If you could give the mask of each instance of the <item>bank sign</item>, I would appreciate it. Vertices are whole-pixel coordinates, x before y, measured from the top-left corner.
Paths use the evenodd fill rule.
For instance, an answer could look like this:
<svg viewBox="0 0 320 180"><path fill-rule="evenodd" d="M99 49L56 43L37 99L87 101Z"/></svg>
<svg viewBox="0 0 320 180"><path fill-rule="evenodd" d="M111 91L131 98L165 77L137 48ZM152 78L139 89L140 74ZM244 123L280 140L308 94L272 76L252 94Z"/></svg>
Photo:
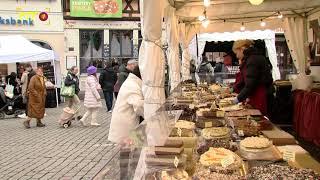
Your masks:
<svg viewBox="0 0 320 180"><path fill-rule="evenodd" d="M5 18L1 16L0 17L0 25L11 25L16 26L14 25L23 26L34 26L34 19L30 18L23 19L10 17L5 17Z"/></svg>
<svg viewBox="0 0 320 180"><path fill-rule="evenodd" d="M122 16L122 0L70 0L70 6L71 4L70 11L70 15L73 17L84 17L105 18L121 18Z"/></svg>

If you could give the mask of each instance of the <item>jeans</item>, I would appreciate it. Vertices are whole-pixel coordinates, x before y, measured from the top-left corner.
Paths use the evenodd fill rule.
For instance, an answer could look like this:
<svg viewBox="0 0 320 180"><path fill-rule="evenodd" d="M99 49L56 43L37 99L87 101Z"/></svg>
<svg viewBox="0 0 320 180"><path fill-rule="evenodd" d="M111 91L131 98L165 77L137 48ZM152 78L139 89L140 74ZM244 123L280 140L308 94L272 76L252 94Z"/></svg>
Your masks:
<svg viewBox="0 0 320 180"><path fill-rule="evenodd" d="M106 91L102 91L104 92L105 101L106 101L107 110L110 111L112 110L113 100L113 92Z"/></svg>

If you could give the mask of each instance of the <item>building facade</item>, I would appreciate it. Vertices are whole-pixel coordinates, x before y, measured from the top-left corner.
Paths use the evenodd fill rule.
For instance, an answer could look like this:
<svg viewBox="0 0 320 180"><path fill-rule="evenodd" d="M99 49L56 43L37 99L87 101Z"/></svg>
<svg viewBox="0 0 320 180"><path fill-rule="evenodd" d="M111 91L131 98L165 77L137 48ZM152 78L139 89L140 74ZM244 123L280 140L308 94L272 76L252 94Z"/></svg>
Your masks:
<svg viewBox="0 0 320 180"><path fill-rule="evenodd" d="M64 34L62 5L60 0L44 0L40 1L28 0L0 0L0 36L13 35L21 35L36 44L45 48L54 50L59 58L56 64L58 66L58 70L60 70L59 66L63 59L65 50L64 47ZM6 75L12 72L19 72L19 63L13 63L11 64L4 64L0 65L0 71L2 75ZM43 12L48 15L48 20L41 19L39 15ZM33 66L37 66L37 62L33 62Z"/></svg>
<svg viewBox="0 0 320 180"><path fill-rule="evenodd" d="M81 75L86 77L86 68L90 65L95 65L98 69L102 69L104 62L112 60L120 63L124 60L132 58L138 58L139 45L141 40L140 25L140 19L139 0L123 0L101 1L104 2L111 2L118 3L117 7L122 9L122 14L115 17L106 17L98 16L104 13L96 14L85 14L84 16L82 11L73 12L77 7L79 10L79 3L87 3L86 6L94 6L95 1L91 0L63 0L64 18L65 40L65 64L63 68L65 71L73 65L75 65L79 67Z"/></svg>

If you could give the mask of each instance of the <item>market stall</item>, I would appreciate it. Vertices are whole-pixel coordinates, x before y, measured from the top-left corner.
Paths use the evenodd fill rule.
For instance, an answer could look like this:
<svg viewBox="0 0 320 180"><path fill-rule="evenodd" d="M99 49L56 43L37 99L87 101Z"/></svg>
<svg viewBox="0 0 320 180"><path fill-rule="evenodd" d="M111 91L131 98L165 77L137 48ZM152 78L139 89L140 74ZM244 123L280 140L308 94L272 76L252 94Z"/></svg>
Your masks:
<svg viewBox="0 0 320 180"><path fill-rule="evenodd" d="M269 59L271 63L273 68L272 70L273 79L276 80L280 79L280 73L277 61L275 42L275 32L271 30L258 30L254 31L242 31L244 32L238 31L234 32L216 33L206 33L200 34L197 38L197 44L193 43L189 46L194 46L198 45L199 53L199 54L203 54L206 42L231 41L235 41L244 39L257 40L264 40L266 47ZM199 64L202 58L198 58L198 62L197 63ZM189 49L195 49L195 47L189 47ZM193 53L193 56L197 55Z"/></svg>
<svg viewBox="0 0 320 180"><path fill-rule="evenodd" d="M33 62L39 62L51 61L51 66L50 63L45 66L48 68L52 66L53 70L53 74L54 82L57 83L57 78L56 71L57 69L55 61L59 60L58 59L57 56L54 52L54 51L42 48L32 43L25 38L21 36L1 36L0 39L0 63L4 64L7 63L13 63L20 62L18 63ZM56 104L58 107L58 95L57 90L58 89L54 88L55 94Z"/></svg>
<svg viewBox="0 0 320 180"><path fill-rule="evenodd" d="M130 134L133 141L131 160L129 165L134 164L134 160L139 159L136 168L128 168L129 173L134 175L134 179L275 179L280 178L319 179L319 163L313 160L306 165L301 162L306 160L310 155L298 145L294 137L274 125L258 110L244 103L235 103L234 98L238 95L230 92L230 88L220 84L198 83L187 81L177 84L181 77L176 75L181 64L176 55L178 41L176 28L183 27L180 31L181 40L185 56L182 62L182 72L184 81L187 73L189 54L196 54L197 59L203 48L200 44L216 36L203 33L243 31L248 30L244 32L229 33L222 36L224 41L229 38L238 39L265 39L269 57L274 68L273 73L274 80L279 78L279 72L275 59L274 32L276 28L288 28L289 24L283 25L281 19L285 16L287 22L291 18L315 9L320 6L320 1L311 0L297 1L293 2L288 0L279 1L271 0L255 4L258 0L223 1L197 0L193 1L175 0L165 1L141 1L143 42L141 48L139 60L143 83L143 94L145 98L145 120ZM171 66L172 85L176 86L169 98L165 102L163 94L163 53L160 42L163 16L166 22L169 50L169 66ZM298 53L294 58L300 74L304 75L303 66L307 60L305 53ZM187 49L186 46L196 34L200 34L195 39L196 46ZM293 30L288 37L297 36L297 31ZM290 45L292 51L297 51L298 46ZM255 31L261 29L271 29L274 31ZM177 25L177 22L184 22L182 26ZM226 23L232 24L228 30ZM303 169L309 167L313 170ZM213 41L223 39L211 39ZM259 28L255 25L259 23ZM234 30L235 26L239 30ZM134 157L137 153L139 157Z"/></svg>

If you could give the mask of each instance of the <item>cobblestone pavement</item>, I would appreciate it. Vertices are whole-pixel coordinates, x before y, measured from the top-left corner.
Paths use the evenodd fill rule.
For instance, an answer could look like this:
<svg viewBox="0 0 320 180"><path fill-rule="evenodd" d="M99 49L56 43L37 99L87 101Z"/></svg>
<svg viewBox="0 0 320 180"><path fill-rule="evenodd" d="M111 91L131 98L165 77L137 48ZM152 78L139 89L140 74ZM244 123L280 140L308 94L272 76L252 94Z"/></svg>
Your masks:
<svg viewBox="0 0 320 180"><path fill-rule="evenodd" d="M35 121L33 120L31 129L25 129L22 125L23 119L8 119L0 120L0 179L61 179L65 180L74 179L93 179L95 176L103 171L104 179L119 179L119 149L107 140L111 114L106 112L105 109L101 109L98 116L98 120L101 125L100 127L83 127L74 121L71 127L67 129L58 126L57 121L62 112L62 107L46 110L47 116L43 119L47 127L41 128L35 127ZM95 179L103 179L95 177Z"/></svg>

